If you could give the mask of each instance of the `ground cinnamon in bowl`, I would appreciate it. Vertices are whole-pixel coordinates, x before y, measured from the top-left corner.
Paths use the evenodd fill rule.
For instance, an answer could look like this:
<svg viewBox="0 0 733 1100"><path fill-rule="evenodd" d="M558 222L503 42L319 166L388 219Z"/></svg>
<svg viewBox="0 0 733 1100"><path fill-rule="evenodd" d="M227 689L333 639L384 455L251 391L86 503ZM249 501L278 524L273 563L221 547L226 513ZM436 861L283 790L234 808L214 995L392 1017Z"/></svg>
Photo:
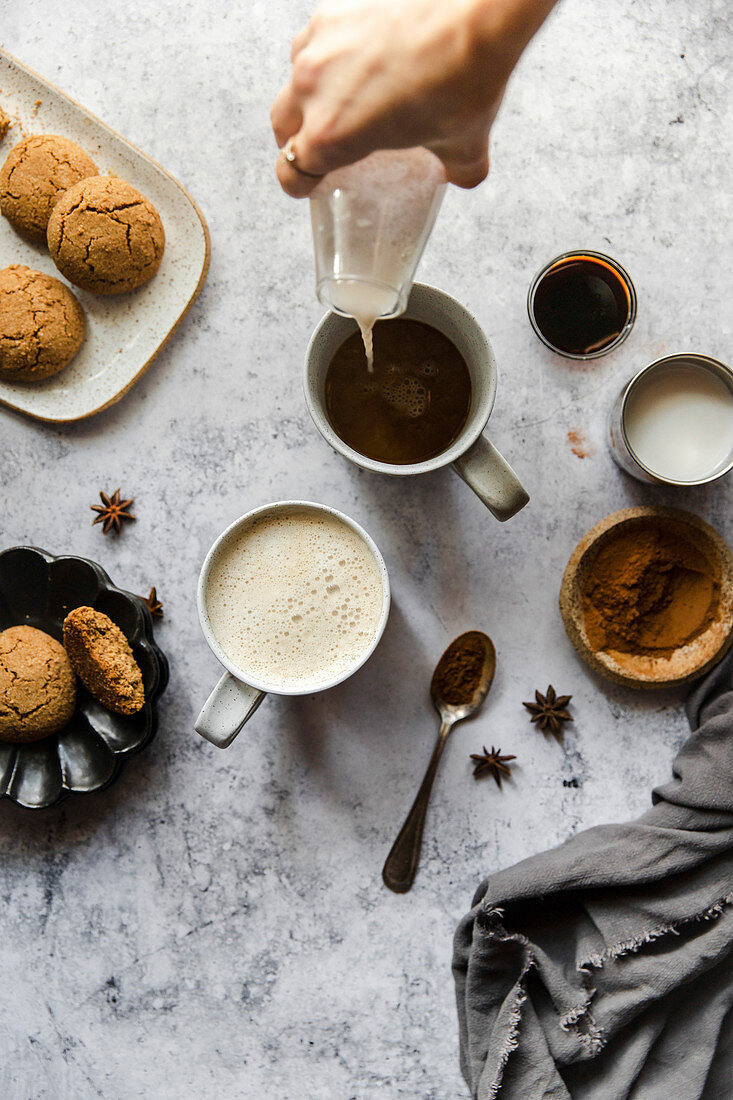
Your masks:
<svg viewBox="0 0 733 1100"><path fill-rule="evenodd" d="M675 509L644 507L616 512L595 526L578 545L568 564L560 592L560 607L566 629L578 652L594 669L615 680L639 687L662 687L684 682L699 676L726 651L733 635L733 556L720 535L697 516Z"/></svg>
<svg viewBox="0 0 733 1100"><path fill-rule="evenodd" d="M651 656L669 655L707 630L717 616L720 594L719 568L693 543L671 531L661 521L650 520L623 529L606 541L587 569L582 586L582 595L586 634L591 648Z"/></svg>

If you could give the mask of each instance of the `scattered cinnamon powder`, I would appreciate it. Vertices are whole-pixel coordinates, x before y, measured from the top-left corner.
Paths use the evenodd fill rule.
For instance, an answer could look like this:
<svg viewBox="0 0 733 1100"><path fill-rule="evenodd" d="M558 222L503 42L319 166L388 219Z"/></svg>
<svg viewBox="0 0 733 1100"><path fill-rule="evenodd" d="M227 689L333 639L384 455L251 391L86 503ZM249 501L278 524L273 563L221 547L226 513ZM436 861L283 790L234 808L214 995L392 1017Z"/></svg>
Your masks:
<svg viewBox="0 0 733 1100"><path fill-rule="evenodd" d="M579 458L583 459L587 457L592 453L592 449L581 430L577 429L572 429L567 432L567 438L573 453Z"/></svg>
<svg viewBox="0 0 733 1100"><path fill-rule="evenodd" d="M591 648L597 651L610 649L641 656L667 656L705 631L717 616L720 596L720 573L700 549L675 530L655 520L646 520L622 530L604 544L590 566L583 583L582 594L586 632Z"/></svg>

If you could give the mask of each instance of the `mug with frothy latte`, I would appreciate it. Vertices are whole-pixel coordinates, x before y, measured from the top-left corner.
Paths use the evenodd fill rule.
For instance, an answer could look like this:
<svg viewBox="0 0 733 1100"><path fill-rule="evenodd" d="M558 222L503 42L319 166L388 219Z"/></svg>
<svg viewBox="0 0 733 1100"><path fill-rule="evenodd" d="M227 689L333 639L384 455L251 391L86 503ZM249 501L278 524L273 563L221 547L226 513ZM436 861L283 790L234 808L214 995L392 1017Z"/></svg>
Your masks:
<svg viewBox="0 0 733 1100"><path fill-rule="evenodd" d="M198 733L222 749L230 744L267 693L289 695L306 694L332 687L349 677L368 659L381 638L390 607L390 586L384 560L370 536L350 518L326 505L286 500L255 509L234 522L215 542L203 564L198 585L198 608L203 633L212 651L226 670L194 724Z"/></svg>

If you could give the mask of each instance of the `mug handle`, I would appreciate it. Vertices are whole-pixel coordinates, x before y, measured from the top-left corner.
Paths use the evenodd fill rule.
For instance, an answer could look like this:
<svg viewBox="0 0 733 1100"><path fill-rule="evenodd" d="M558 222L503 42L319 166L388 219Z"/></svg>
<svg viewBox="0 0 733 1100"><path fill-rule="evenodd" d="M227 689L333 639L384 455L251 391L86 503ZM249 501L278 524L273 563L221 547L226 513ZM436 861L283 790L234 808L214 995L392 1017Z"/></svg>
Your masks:
<svg viewBox="0 0 733 1100"><path fill-rule="evenodd" d="M530 498L512 469L499 452L485 436L480 435L470 448L456 459L452 465L461 478L467 483L498 520L503 522L511 518L527 504Z"/></svg>
<svg viewBox="0 0 733 1100"><path fill-rule="evenodd" d="M227 748L234 740L245 724L258 708L266 693L234 678L229 672L225 672L208 698L197 719L194 727L197 733L214 745L222 749Z"/></svg>

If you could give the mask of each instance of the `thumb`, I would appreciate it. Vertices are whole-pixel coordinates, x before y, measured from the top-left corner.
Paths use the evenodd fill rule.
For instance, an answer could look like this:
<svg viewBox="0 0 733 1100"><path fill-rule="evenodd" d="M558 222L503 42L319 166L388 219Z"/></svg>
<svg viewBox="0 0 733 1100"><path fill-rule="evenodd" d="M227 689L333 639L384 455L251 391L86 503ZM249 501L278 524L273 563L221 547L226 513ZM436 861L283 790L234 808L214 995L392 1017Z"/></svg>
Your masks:
<svg viewBox="0 0 733 1100"><path fill-rule="evenodd" d="M480 156L470 161L466 161L462 158L456 158L442 157L448 181L462 188L471 189L476 187L487 177L489 170L489 163L488 148Z"/></svg>
<svg viewBox="0 0 733 1100"><path fill-rule="evenodd" d="M443 141L434 143L428 146L443 162L449 182L463 188L475 188L487 177L489 169L488 132L467 144L465 140L460 143Z"/></svg>

